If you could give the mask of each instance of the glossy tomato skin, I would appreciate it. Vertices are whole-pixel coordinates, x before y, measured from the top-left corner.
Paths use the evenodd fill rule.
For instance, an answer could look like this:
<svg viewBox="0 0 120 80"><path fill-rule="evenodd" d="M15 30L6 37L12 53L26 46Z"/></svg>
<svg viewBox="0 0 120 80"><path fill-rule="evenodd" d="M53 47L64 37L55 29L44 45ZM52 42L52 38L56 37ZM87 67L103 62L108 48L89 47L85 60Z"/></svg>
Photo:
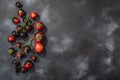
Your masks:
<svg viewBox="0 0 120 80"><path fill-rule="evenodd" d="M30 16L30 18L34 20L38 17L38 13L36 12L31 12L29 16Z"/></svg>
<svg viewBox="0 0 120 80"><path fill-rule="evenodd" d="M44 26L42 22L41 21L37 21L35 24L35 28L38 32L39 31L43 30Z"/></svg>
<svg viewBox="0 0 120 80"><path fill-rule="evenodd" d="M38 54L42 52L44 48L43 46L44 45L38 42L36 43L35 43L34 47L34 51Z"/></svg>
<svg viewBox="0 0 120 80"><path fill-rule="evenodd" d="M26 15L26 13L23 9L19 9L18 12L18 16L22 17Z"/></svg>
<svg viewBox="0 0 120 80"><path fill-rule="evenodd" d="M16 40L15 36L11 35L8 37L8 42L15 42Z"/></svg>
<svg viewBox="0 0 120 80"><path fill-rule="evenodd" d="M23 67L25 70L28 70L32 68L33 67L33 63L30 61L26 61Z"/></svg>
<svg viewBox="0 0 120 80"><path fill-rule="evenodd" d="M18 17L14 17L12 20L13 23L16 24L20 23L20 19Z"/></svg>
<svg viewBox="0 0 120 80"><path fill-rule="evenodd" d="M34 35L34 39L37 43L38 42L42 43L43 39L43 33L42 32L38 32Z"/></svg>

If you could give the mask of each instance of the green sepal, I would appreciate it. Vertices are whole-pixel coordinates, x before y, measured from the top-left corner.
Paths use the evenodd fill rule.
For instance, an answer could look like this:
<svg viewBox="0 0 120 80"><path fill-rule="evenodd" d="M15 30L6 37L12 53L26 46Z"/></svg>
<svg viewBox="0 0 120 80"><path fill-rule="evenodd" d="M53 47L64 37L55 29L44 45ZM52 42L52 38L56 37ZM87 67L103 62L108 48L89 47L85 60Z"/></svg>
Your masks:
<svg viewBox="0 0 120 80"><path fill-rule="evenodd" d="M22 23L19 25L23 28L26 26L24 25L26 24Z"/></svg>

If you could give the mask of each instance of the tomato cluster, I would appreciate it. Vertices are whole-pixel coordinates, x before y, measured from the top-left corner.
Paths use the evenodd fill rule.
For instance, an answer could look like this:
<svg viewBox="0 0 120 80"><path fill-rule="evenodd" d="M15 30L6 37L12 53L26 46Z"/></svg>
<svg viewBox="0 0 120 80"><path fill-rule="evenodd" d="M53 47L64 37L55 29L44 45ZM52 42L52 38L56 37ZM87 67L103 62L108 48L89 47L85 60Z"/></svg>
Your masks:
<svg viewBox="0 0 120 80"><path fill-rule="evenodd" d="M44 27L45 27L43 23L44 22L39 21L39 17L40 17L38 13L36 12L31 12L28 16L27 14L23 8L23 6L21 2L16 2L16 7L18 8L18 12L17 16L13 17L12 18L12 23L16 25L16 29L13 31L12 31L11 35L8 36L8 42L14 45L14 46L8 49L8 53L12 56L16 58L11 62L15 65L15 71L18 72L23 72L23 73L30 70L34 66L34 62L38 61L38 57L37 55L41 53L42 53L45 48L43 44L44 38L45 34L44 36L43 30L44 32ZM30 59L25 61L23 66L21 63L23 58L27 58L30 57ZM30 39L29 40L29 35L31 35L34 33L33 37ZM27 43L24 43L23 44L22 40L25 40L23 41ZM32 34L30 34L31 32ZM27 39L27 42L26 41Z"/></svg>

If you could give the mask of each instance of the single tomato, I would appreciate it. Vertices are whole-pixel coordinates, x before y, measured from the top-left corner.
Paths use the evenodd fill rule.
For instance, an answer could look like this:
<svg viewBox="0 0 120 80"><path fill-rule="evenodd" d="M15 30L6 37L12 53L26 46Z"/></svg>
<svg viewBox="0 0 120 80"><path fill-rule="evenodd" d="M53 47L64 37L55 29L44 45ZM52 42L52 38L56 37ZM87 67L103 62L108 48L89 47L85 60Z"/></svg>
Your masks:
<svg viewBox="0 0 120 80"><path fill-rule="evenodd" d="M12 20L13 23L16 24L20 23L20 19L18 17L14 17Z"/></svg>
<svg viewBox="0 0 120 80"><path fill-rule="evenodd" d="M25 16L26 13L25 12L23 9L19 9L18 12L18 16L22 17Z"/></svg>
<svg viewBox="0 0 120 80"><path fill-rule="evenodd" d="M36 12L31 12L29 16L30 16L30 18L34 20L38 17L38 13Z"/></svg>
<svg viewBox="0 0 120 80"><path fill-rule="evenodd" d="M41 32L37 32L34 36L34 40L37 42L42 42L43 38L43 33Z"/></svg>
<svg viewBox="0 0 120 80"><path fill-rule="evenodd" d="M31 61L27 61L26 63L25 61L24 67L23 65L24 69L28 70L32 68L33 67L33 63Z"/></svg>
<svg viewBox="0 0 120 80"><path fill-rule="evenodd" d="M22 47L22 43L21 42L17 42L15 45L16 48L21 48Z"/></svg>
<svg viewBox="0 0 120 80"><path fill-rule="evenodd" d="M25 64L24 67L27 71L28 70L32 68L32 64Z"/></svg>
<svg viewBox="0 0 120 80"><path fill-rule="evenodd" d="M43 30L44 26L42 22L38 21L35 23L35 28L38 32L39 31Z"/></svg>
<svg viewBox="0 0 120 80"><path fill-rule="evenodd" d="M16 40L16 38L12 35L11 34L8 38L8 42L15 42Z"/></svg>
<svg viewBox="0 0 120 80"><path fill-rule="evenodd" d="M43 44L36 42L38 43L35 43L34 47L34 51L39 54L40 53L42 52L44 48L43 45Z"/></svg>

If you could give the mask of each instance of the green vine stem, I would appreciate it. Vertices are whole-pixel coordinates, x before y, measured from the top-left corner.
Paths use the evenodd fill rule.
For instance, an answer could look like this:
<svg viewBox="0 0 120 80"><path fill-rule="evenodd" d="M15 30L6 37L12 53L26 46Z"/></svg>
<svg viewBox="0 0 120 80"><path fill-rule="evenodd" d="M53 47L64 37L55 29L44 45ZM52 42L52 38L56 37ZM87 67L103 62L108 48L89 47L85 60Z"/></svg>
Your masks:
<svg viewBox="0 0 120 80"><path fill-rule="evenodd" d="M22 50L24 47L25 46L31 47L32 43L34 39L33 38L29 40L26 45L22 45L21 48L16 49L15 51L17 52L22 51Z"/></svg>
<svg viewBox="0 0 120 80"><path fill-rule="evenodd" d="M25 24L24 23L20 23L20 25L23 29L25 26Z"/></svg>
<svg viewBox="0 0 120 80"><path fill-rule="evenodd" d="M24 18L28 19L26 20L29 21L29 15L25 15L27 16Z"/></svg>
<svg viewBox="0 0 120 80"><path fill-rule="evenodd" d="M22 51L22 48L17 48L19 49L15 49L15 51L16 53Z"/></svg>
<svg viewBox="0 0 120 80"><path fill-rule="evenodd" d="M29 40L26 45L29 47L31 47L32 43L34 39L33 38Z"/></svg>

